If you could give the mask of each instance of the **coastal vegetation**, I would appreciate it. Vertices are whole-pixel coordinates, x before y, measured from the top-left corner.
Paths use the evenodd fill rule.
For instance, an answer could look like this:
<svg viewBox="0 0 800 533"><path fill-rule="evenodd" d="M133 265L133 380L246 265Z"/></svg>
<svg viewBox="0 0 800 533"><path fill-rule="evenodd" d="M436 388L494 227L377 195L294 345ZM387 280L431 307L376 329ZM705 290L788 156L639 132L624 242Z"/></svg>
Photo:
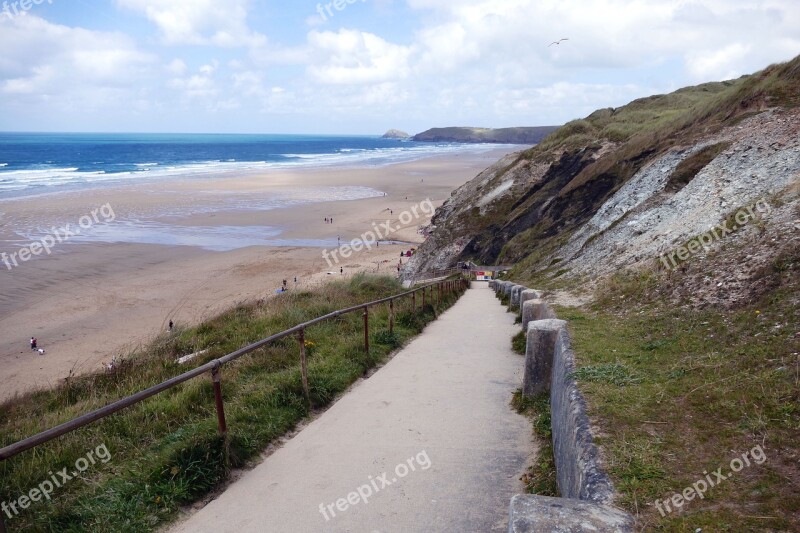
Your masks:
<svg viewBox="0 0 800 533"><path fill-rule="evenodd" d="M4 480L0 502L16 501L65 468L70 469L89 451L105 445L112 459L92 466L58 488L50 500L34 502L6 521L9 531L75 531L80 530L146 532L173 518L182 506L195 502L222 487L233 471L257 461L265 449L332 401L358 379L383 362L458 298L453 294L434 307L429 300L424 309L412 309L411 297L395 304L396 317L393 332L389 331L387 305L370 309L370 352L365 353L361 313L353 313L323 322L306 330L311 410L306 402L301 381L298 340L294 337L282 339L222 367L222 385L229 431L226 438L218 435L211 379L196 378L85 428L0 463L0 477ZM273 298L240 305L192 328L179 328L156 339L153 343L118 359L114 369L104 373L70 377L57 387L20 396L3 404L0 413L0 446L5 446L187 371L176 359L190 353L203 352L191 365L200 365L285 329L334 311L403 292L401 285L393 278L358 275L347 281L333 282L315 290L288 292Z"/></svg>
<svg viewBox="0 0 800 533"><path fill-rule="evenodd" d="M800 528L800 448L800 249L797 237L798 196L797 169L797 119L800 102L800 57L736 80L701 85L637 100L616 109L603 109L565 125L536 146L499 163L459 190L435 217L436 230L418 252L417 265L444 268L448 260L515 265L506 278L542 291L570 327L577 366L574 376L583 391L602 458L618 492L617 504L635 515L638 529L648 531L792 531ZM694 242L708 227L727 227L726 235L670 269L659 264L656 243ZM700 497L667 510L663 503L720 468L727 477ZM542 459L527 476L531 491L548 495L552 466ZM741 228L732 223L733 215L759 199L770 211ZM548 439L541 416L544 399L516 400L517 407L533 414L540 438ZM767 459L732 472L732 460L759 446ZM450 243L461 243L450 258L438 251ZM525 339L516 337L512 345L520 352Z"/></svg>
<svg viewBox="0 0 800 533"><path fill-rule="evenodd" d="M556 130L556 126L546 126L544 127L523 127L492 129L488 128L455 127L433 128L414 136L411 140L423 142L445 142L478 143L524 144L531 145L541 142L546 136Z"/></svg>
<svg viewBox="0 0 800 533"><path fill-rule="evenodd" d="M602 447L607 467L621 496L619 503L636 515L642 530L685 531L701 528L705 531L789 531L797 527L800 508L800 487L796 484L798 443L800 426L800 341L795 330L800 318L796 297L800 290L799 256L784 264L783 284L758 299L735 309L677 307L659 291L665 281L645 273L624 273L613 277L599 289L595 302L583 307L558 307L558 316L569 321L578 367L575 376L587 398L593 422L602 430L596 442ZM721 466L728 479L678 511L662 516L654 503L672 496ZM731 473L730 460L757 446L762 446L768 459L763 464L750 466L737 473Z"/></svg>

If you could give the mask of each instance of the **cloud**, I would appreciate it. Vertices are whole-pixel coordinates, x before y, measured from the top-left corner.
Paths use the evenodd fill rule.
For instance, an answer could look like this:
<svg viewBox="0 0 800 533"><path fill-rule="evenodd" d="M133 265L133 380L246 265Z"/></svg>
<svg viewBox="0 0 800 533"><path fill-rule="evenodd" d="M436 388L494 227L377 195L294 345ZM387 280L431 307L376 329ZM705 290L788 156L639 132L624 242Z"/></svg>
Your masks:
<svg viewBox="0 0 800 533"><path fill-rule="evenodd" d="M374 34L353 30L342 29L338 33L312 31L308 35L312 64L308 68L308 73L314 81L323 84L376 84L407 77L409 73L409 58L411 51L408 47L392 44Z"/></svg>
<svg viewBox="0 0 800 533"><path fill-rule="evenodd" d="M720 49L689 52L686 58L687 67L691 76L695 79L731 79L742 75L741 65L752 49L752 45L740 43L733 43Z"/></svg>
<svg viewBox="0 0 800 533"><path fill-rule="evenodd" d="M0 18L0 47L4 51L0 64L0 92L35 99L45 98L50 102L90 101L102 90L132 87L137 81L150 76L151 68L157 61L157 57L139 50L133 40L124 34L113 32L99 32L53 24L30 13L13 19Z"/></svg>
<svg viewBox="0 0 800 533"><path fill-rule="evenodd" d="M144 14L150 20L157 25L166 44L212 45L222 47L253 46L263 43L266 37L249 29L247 23L247 14L248 0L228 0L224 1L212 0L116 0L119 6Z"/></svg>
<svg viewBox="0 0 800 533"><path fill-rule="evenodd" d="M126 129L124 117L138 113L148 129L214 129L221 125L221 112L231 113L234 130L249 131L266 123L271 131L366 131L360 128L402 127L421 130L431 126L462 124L500 126L562 123L602 107L617 106L635 98L710 80L737 77L800 53L800 3L793 0L542 0L371 0L324 20L313 12L317 4L270 3L266 11L255 13L253 0L113 0L113 5L142 19L117 18L120 32L98 31L56 24L37 16L58 16L58 10L42 10L12 19L0 16L0 95L0 113L13 128L37 113L44 121L86 110L87 121L102 117ZM565 37L570 40L550 48L549 42Z"/></svg>

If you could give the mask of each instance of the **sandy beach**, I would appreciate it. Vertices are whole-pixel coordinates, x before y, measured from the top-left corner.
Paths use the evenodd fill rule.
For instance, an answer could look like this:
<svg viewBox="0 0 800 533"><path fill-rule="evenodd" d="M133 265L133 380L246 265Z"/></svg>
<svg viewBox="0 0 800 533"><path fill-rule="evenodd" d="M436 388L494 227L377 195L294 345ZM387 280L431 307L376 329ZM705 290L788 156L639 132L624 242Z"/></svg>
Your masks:
<svg viewBox="0 0 800 533"><path fill-rule="evenodd" d="M180 327L196 324L239 302L272 296L286 278L291 291L360 272L396 273L400 252L423 240L418 230L430 221L419 206L428 199L438 207L454 189L469 180L510 150L506 148L484 153L435 157L380 167L275 170L266 174L165 180L41 196L0 202L0 243L3 251L16 250L21 243L20 229L74 227L93 211L98 222L82 236L53 246L51 254L42 254L10 266L0 263L0 401L29 390L54 385L69 375L97 371L119 354L135 349L165 330L171 319ZM388 220L397 229L383 244L328 264L321 251L336 249L339 238L345 244ZM336 200L338 192L347 187L373 188L383 195L357 200ZM29 349L28 341L34 335L46 352L43 356ZM399 218L416 206L419 215L405 225ZM102 205L113 211L113 220L103 219ZM273 208L276 196L291 207ZM123 242L114 242L115 236L124 235ZM175 233L184 237L172 242Z"/></svg>

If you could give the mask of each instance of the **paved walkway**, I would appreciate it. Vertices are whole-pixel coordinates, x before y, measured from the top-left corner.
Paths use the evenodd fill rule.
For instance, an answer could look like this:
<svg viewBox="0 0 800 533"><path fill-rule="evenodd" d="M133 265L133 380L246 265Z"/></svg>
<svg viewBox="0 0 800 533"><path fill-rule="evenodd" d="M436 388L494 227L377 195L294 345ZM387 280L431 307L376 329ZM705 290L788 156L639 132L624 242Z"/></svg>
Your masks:
<svg viewBox="0 0 800 533"><path fill-rule="evenodd" d="M530 422L508 407L513 393L520 385L524 359L510 351L510 338L520 329L485 284L477 283L452 307L372 377L362 382L269 458L230 487L221 496L172 530L176 532L290 532L475 532L506 531L509 499L524 488L519 478L532 461L534 447Z"/></svg>

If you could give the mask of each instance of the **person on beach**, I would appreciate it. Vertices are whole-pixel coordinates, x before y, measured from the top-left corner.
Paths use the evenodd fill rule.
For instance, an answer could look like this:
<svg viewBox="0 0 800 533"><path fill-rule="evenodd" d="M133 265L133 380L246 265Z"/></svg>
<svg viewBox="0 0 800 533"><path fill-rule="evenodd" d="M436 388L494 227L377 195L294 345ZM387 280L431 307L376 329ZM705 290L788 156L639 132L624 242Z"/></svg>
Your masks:
<svg viewBox="0 0 800 533"><path fill-rule="evenodd" d="M37 339L33 337L31 337L30 344L31 350L35 351L36 349L37 351Z"/></svg>
<svg viewBox="0 0 800 533"><path fill-rule="evenodd" d="M283 279L283 291L286 292L287 288L287 280L285 279Z"/></svg>
<svg viewBox="0 0 800 533"><path fill-rule="evenodd" d="M340 274L344 275L343 274L343 267L340 267Z"/></svg>
<svg viewBox="0 0 800 533"><path fill-rule="evenodd" d="M173 330L174 324L172 320L170 320L168 326L170 332L174 331Z"/></svg>

